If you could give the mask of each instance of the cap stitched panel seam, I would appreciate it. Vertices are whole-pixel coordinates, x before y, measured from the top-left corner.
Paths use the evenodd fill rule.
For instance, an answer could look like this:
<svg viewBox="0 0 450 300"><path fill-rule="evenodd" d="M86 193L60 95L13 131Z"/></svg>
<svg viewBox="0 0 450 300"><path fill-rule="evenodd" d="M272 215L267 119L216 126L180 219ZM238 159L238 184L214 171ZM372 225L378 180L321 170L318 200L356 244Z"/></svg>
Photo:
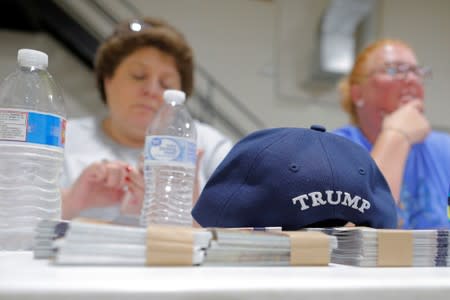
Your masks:
<svg viewBox="0 0 450 300"><path fill-rule="evenodd" d="M319 136L319 141L322 147L326 157L326 159L328 163L331 174L332 188L333 191L337 190L336 189L336 182L337 178L335 177L335 173L333 167L333 165L329 156L327 149L324 144L322 138L322 136ZM336 216L336 207L333 207L333 216ZM325 132L324 134L326 134Z"/></svg>

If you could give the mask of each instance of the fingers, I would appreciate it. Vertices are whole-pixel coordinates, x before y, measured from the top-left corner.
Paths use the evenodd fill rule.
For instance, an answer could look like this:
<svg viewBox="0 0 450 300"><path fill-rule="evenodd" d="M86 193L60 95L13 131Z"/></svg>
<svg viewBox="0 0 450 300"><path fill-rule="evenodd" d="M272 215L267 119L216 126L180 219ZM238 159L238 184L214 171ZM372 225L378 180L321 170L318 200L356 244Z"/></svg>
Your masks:
<svg viewBox="0 0 450 300"><path fill-rule="evenodd" d="M125 185L125 180L127 171L126 170L127 165L123 163L119 162L107 162L102 164L101 168L103 172L104 176L102 179L103 184L107 187L120 189L121 188Z"/></svg>
<svg viewBox="0 0 450 300"><path fill-rule="evenodd" d="M144 172L144 155L141 153L138 160L138 170L142 175Z"/></svg>
<svg viewBox="0 0 450 300"><path fill-rule="evenodd" d="M420 112L423 113L424 111L424 104L422 100L414 100L406 104L405 105L405 106L409 106L416 109Z"/></svg>
<svg viewBox="0 0 450 300"><path fill-rule="evenodd" d="M144 177L142 173L135 169L130 168L128 175L126 178L127 190L127 197L123 201L121 210L123 214L135 215L139 214L141 209L144 198L145 193L144 182Z"/></svg>
<svg viewBox="0 0 450 300"><path fill-rule="evenodd" d="M142 173L141 173L135 168L123 162L119 161L110 162L108 161L104 161L102 162L91 165L92 171L95 175L94 177L97 182L102 183L105 187L113 189L122 190L128 190L134 194L144 194L144 178Z"/></svg>
<svg viewBox="0 0 450 300"><path fill-rule="evenodd" d="M85 171L86 175L89 180L101 183L105 186L111 188L122 188L126 183L126 179L128 175L130 167L125 163L118 161L108 162L110 161L101 161L103 162L92 163Z"/></svg>
<svg viewBox="0 0 450 300"><path fill-rule="evenodd" d="M104 165L106 175L104 181L105 186L112 188L116 187L119 188L125 185L125 179L127 175L127 167L125 164L121 163L108 163Z"/></svg>
<svg viewBox="0 0 450 300"><path fill-rule="evenodd" d="M90 199L83 204L83 209L94 207L102 207L122 202L122 206L126 206L125 210L131 210L134 214L139 212L144 198L145 192L144 175L138 169L120 161L108 161L104 160L92 164L84 170L78 181L77 188L79 199Z"/></svg>
<svg viewBox="0 0 450 300"><path fill-rule="evenodd" d="M197 151L196 155L197 155L196 160L196 164L197 170L203 157L205 152L204 149L197 149Z"/></svg>
<svg viewBox="0 0 450 300"><path fill-rule="evenodd" d="M105 169L102 162L95 162L87 167L80 176L88 179L87 180L96 182L103 181L106 175Z"/></svg>
<svg viewBox="0 0 450 300"><path fill-rule="evenodd" d="M203 158L204 154L204 149L197 149L197 153L196 168L194 183L193 194L193 204L194 206L200 194L201 190L200 182L199 178L200 167L200 163Z"/></svg>
<svg viewBox="0 0 450 300"><path fill-rule="evenodd" d="M130 166L128 166L127 169L127 175L125 179L127 185L132 185L140 188L144 188L144 176L143 172L140 171L140 169L134 168Z"/></svg>
<svg viewBox="0 0 450 300"><path fill-rule="evenodd" d="M431 129L430 125L426 117L423 113L424 108L424 104L422 100L417 99L409 102L402 106L398 109L385 117L383 121L382 128L387 129L394 129L399 132L403 132L405 136L407 136L411 144L415 144L424 140L430 131Z"/></svg>

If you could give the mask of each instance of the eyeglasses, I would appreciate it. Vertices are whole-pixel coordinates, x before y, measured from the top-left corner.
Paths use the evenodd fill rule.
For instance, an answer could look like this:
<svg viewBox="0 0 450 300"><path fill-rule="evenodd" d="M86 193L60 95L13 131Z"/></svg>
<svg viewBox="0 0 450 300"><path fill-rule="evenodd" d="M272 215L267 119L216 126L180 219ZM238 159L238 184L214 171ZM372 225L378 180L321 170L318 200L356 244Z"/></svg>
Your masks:
<svg viewBox="0 0 450 300"><path fill-rule="evenodd" d="M396 65L387 65L383 67L368 74L366 77L372 76L376 74L385 74L389 76L394 80L402 80L406 79L407 75L411 73L413 74L423 81L431 78L432 72L431 68L422 66L418 66L406 64L400 64Z"/></svg>

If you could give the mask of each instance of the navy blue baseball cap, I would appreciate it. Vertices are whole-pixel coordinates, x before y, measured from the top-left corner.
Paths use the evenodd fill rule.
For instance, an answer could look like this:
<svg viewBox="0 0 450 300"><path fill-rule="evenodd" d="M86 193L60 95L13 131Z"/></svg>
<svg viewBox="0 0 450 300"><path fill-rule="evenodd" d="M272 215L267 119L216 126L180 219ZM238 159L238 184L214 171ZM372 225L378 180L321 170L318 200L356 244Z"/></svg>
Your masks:
<svg viewBox="0 0 450 300"><path fill-rule="evenodd" d="M385 179L368 152L363 148L347 139L327 132L323 126L313 125L310 129L300 128L278 128L261 130L247 136L236 144L215 171L207 183L192 211L192 216L202 227L253 227L280 226L287 230L294 230L307 227L331 227L342 226L348 222L352 222L357 226L366 226L376 228L397 228L396 208L393 197Z"/></svg>

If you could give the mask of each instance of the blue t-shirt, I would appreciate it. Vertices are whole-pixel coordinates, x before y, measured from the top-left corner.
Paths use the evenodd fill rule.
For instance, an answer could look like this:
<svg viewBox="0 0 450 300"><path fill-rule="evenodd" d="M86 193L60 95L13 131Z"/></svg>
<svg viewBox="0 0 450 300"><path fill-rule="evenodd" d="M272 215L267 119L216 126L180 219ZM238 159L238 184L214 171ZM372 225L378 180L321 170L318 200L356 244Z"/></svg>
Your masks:
<svg viewBox="0 0 450 300"><path fill-rule="evenodd" d="M403 179L400 195L400 204L398 208L399 227L407 229L427 229L450 228L447 212L449 191L450 189L450 135L440 132L432 131L423 142L413 145L407 159ZM349 125L338 129L333 132L347 138L361 145L370 152L372 149L372 145L357 127Z"/></svg>

